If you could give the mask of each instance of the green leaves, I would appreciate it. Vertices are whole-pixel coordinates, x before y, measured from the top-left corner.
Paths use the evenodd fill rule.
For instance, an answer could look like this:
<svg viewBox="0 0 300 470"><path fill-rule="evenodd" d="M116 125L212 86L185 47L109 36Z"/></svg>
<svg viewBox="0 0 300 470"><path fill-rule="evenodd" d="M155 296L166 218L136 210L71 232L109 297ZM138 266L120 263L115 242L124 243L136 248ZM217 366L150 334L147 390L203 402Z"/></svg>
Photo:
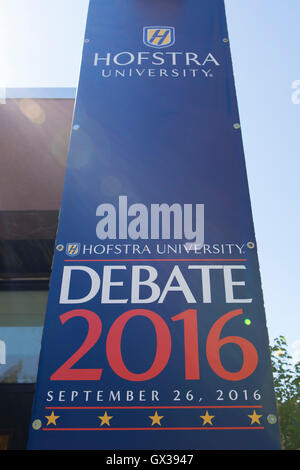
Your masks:
<svg viewBox="0 0 300 470"><path fill-rule="evenodd" d="M277 400L278 408L279 420L282 443L284 450L300 449L300 361L293 366L292 359L288 352L288 346L284 336L280 336L274 340L274 345L270 347L275 392Z"/></svg>

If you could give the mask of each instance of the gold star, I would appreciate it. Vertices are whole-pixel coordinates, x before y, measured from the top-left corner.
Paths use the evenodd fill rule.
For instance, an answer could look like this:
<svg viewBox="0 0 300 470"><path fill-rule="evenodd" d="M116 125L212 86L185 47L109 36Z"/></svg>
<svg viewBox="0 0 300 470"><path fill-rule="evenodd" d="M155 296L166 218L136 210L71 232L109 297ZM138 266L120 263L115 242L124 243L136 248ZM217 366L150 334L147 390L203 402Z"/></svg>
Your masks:
<svg viewBox="0 0 300 470"><path fill-rule="evenodd" d="M103 416L99 416L98 418L100 418L101 422L100 426L104 426L102 425L106 424L109 426L110 426L110 420L114 417L112 416L108 416L106 410Z"/></svg>
<svg viewBox="0 0 300 470"><path fill-rule="evenodd" d="M257 415L255 410L254 410L252 415L248 415L249 418L251 418L251 425L255 423L261 424L260 421L260 417L261 419L262 415Z"/></svg>
<svg viewBox="0 0 300 470"><path fill-rule="evenodd" d="M157 425L161 426L161 422L160 422L163 417L164 419L164 416L158 416L157 410L154 415L155 416L149 416L149 417L152 421L152 427L155 424L159 424Z"/></svg>
<svg viewBox="0 0 300 470"><path fill-rule="evenodd" d="M212 419L216 416L212 415L209 415L208 411L207 410L204 416L200 416L203 420L203 427L206 423L210 423L208 424L213 425L212 423Z"/></svg>
<svg viewBox="0 0 300 470"><path fill-rule="evenodd" d="M47 418L48 422L47 421L47 426L51 424L55 425L56 427L56 420L61 416L55 416L54 412L53 410L50 416L44 416Z"/></svg>

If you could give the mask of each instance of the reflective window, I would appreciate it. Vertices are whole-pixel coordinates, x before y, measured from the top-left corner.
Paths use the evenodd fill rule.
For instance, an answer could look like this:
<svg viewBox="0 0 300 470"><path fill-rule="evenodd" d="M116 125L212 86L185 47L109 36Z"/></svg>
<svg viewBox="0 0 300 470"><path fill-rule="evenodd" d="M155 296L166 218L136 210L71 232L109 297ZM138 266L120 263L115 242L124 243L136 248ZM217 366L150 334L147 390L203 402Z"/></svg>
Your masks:
<svg viewBox="0 0 300 470"><path fill-rule="evenodd" d="M3 124L0 128L1 154L0 193L0 376L0 383L35 383L37 368L48 290L55 237L62 194L74 102L75 89L69 89L7 89L5 104L0 105L0 119Z"/></svg>
<svg viewBox="0 0 300 470"><path fill-rule="evenodd" d="M1 334L0 347L2 351L1 344L4 344L7 350L1 357L3 366L0 371L0 383L33 383L36 379L38 361L42 332L42 327L15 327L5 327L1 328Z"/></svg>

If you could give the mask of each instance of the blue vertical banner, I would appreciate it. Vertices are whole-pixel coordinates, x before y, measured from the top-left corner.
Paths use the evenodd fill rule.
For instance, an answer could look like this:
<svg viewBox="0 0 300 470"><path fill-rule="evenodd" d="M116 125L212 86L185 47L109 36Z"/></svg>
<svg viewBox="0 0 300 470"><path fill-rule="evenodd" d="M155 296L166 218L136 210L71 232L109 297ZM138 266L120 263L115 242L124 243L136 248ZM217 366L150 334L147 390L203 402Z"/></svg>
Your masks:
<svg viewBox="0 0 300 470"><path fill-rule="evenodd" d="M280 449L280 441L261 284L229 44L223 0L90 0L83 55L50 288L28 446L29 449L175 449Z"/></svg>

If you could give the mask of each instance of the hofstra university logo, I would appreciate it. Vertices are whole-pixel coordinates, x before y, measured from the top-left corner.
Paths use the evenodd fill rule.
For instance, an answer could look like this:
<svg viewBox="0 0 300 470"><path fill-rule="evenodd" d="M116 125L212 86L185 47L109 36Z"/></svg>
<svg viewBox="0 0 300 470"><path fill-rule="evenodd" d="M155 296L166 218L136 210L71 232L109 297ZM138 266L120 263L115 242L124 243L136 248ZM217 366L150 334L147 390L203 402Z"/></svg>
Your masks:
<svg viewBox="0 0 300 470"><path fill-rule="evenodd" d="M75 257L79 255L80 251L80 243L76 243L72 242L73 243L67 243L66 248L66 254L70 257Z"/></svg>
<svg viewBox="0 0 300 470"><path fill-rule="evenodd" d="M160 49L172 46L175 42L175 27L155 26L149 26L143 28L143 41L145 45L153 48Z"/></svg>
<svg viewBox="0 0 300 470"><path fill-rule="evenodd" d="M168 26L148 26L143 28L143 38L140 31L140 42L147 46L147 50L127 50L115 51L99 50L94 52L93 59L93 66L97 68L100 77L104 79L115 78L155 78L164 80L170 78L175 79L182 78L199 79L204 78L209 79L215 76L216 71L220 64L213 52L207 51L203 52L203 45L200 50L183 50L175 51L169 47L175 44L175 28ZM176 37L176 45L180 47L180 40Z"/></svg>

